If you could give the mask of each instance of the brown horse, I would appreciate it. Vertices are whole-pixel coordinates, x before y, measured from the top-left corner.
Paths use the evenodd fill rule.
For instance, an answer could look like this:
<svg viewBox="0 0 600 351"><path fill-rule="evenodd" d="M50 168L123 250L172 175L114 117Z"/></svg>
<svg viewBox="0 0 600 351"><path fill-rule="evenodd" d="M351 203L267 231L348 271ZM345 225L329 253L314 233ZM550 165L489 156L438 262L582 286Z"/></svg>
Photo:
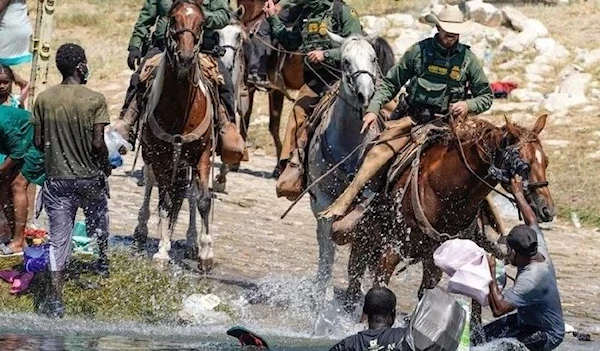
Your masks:
<svg viewBox="0 0 600 351"><path fill-rule="evenodd" d="M473 119L451 125L452 130L423 150L408 169L389 185L390 191L380 199L361 226L361 235L354 239L348 268L349 284L347 295L350 304L357 300L360 290L360 281L368 265L375 274L375 285L388 283L401 258L409 259L410 263L423 262L423 274L418 297L427 289L435 287L441 279L442 271L433 264L433 253L445 239L458 237L471 239L490 251L492 247L478 228L477 215L483 200L499 182L488 173L491 167L506 171L505 154L512 149L514 154L531 167L527 184L528 199L541 221L551 221L554 215L554 204L548 188L545 173L548 162L541 145L538 135L545 127L546 115L539 117L531 130L516 125L507 120L505 126L499 127L480 119Z"/></svg>
<svg viewBox="0 0 600 351"><path fill-rule="evenodd" d="M268 92L269 100L269 130L274 142L277 157L281 157L282 144L279 132L284 99L287 93L285 89L296 90L300 89L304 85L303 68L303 56L291 54L284 54L274 49L269 59L269 68L268 77L272 87ZM257 29L261 22L266 20L264 12L262 10L265 0L238 0L238 6L242 6L244 10L240 20L248 32ZM240 129L243 138L246 140L254 101L254 95L257 90L253 87L249 87L247 96L242 99L242 104L245 108L242 114L242 119Z"/></svg>
<svg viewBox="0 0 600 351"><path fill-rule="evenodd" d="M203 219L205 234L201 235L199 240L201 248L199 258L201 269L210 269L212 262L212 239L209 232L208 219L211 206L211 195L208 188L209 174L211 168L212 124L214 113L214 103L211 99L209 83L204 79L198 58L201 42L203 24L205 17L201 7L202 0L176 0L168 14L169 24L166 35L167 45L166 53L157 69L156 76L147 98L142 135L142 153L145 164L151 167L159 187L159 218L158 231L160 240L158 252L154 255L154 259L168 262L172 236L183 199L190 186L198 186L197 207ZM198 256L198 243L188 237L186 256L191 258ZM147 233L136 231L137 235L135 239L139 246L144 245L147 238Z"/></svg>

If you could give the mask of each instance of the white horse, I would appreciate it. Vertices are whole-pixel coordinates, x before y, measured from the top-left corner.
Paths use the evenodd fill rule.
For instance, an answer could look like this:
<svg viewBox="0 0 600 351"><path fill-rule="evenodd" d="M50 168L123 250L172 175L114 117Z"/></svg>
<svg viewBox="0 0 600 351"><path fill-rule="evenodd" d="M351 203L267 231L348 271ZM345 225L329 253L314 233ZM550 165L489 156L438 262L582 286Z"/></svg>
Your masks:
<svg viewBox="0 0 600 351"><path fill-rule="evenodd" d="M311 190L311 207L317 222L317 238L319 246L319 256L317 276L317 287L320 296L331 295L333 265L336 247L330 236L332 220L322 218L318 215L331 205L350 183L349 175L355 172L360 157L364 151L364 146L325 178L319 179L334 166L367 140L371 140L374 136L372 130L365 134L360 133L363 115L376 89L376 80L381 70L386 71L391 62L378 62L378 57L388 57L387 61L394 57L390 46L380 38L373 41L374 47L369 39L361 36L352 36L346 39L330 33L333 40L341 45L341 61L342 77L337 95L332 105L325 111L310 143L307 158L308 184L319 181Z"/></svg>
<svg viewBox="0 0 600 351"><path fill-rule="evenodd" d="M242 23L237 20L242 14L242 7L233 14L233 18L228 26L216 31L218 35L218 46L225 50L224 54L220 59L225 67L230 72L234 87L235 106L236 116L236 124L241 131L243 122L240 116L244 116L249 107L249 101L247 89L244 79L245 69L245 64L244 51L242 46L245 40L247 40L247 36ZM239 165L229 166L223 163L220 168L220 173L213 182L213 190L219 192L224 192L226 185L226 175L230 169L237 170Z"/></svg>

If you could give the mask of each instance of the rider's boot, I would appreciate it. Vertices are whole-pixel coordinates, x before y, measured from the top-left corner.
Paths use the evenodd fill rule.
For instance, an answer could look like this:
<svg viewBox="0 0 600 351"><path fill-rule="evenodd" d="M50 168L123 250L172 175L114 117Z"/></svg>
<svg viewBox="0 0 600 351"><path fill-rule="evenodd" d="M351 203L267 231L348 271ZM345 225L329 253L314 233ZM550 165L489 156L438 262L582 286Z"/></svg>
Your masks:
<svg viewBox="0 0 600 351"><path fill-rule="evenodd" d="M217 125L219 136L219 153L223 162L229 164L239 163L244 158L245 152L245 143L236 125L229 121L226 109L221 105L219 105L218 110L219 111L218 116Z"/></svg>
<svg viewBox="0 0 600 351"><path fill-rule="evenodd" d="M381 170L386 163L396 154L396 150L401 149L407 142L409 138L402 138L397 140L396 146L392 148L385 142L374 145L366 155L364 160L358 172L352 182L331 206L320 215L325 218L337 217L342 216L332 226L332 236L343 237L353 232L356 226L363 217L365 210L379 188L379 182L375 178L376 175L381 174ZM347 213L348 209L352 204L357 196L370 180L372 189L363 192L362 199L363 201L359 204L349 213Z"/></svg>
<svg viewBox="0 0 600 351"><path fill-rule="evenodd" d="M305 147L308 137L305 130L297 141L297 148L292 151L290 158L287 162L283 171L279 176L276 185L276 191L277 197L285 197L289 200L292 201L296 200L303 190L304 184L304 171Z"/></svg>

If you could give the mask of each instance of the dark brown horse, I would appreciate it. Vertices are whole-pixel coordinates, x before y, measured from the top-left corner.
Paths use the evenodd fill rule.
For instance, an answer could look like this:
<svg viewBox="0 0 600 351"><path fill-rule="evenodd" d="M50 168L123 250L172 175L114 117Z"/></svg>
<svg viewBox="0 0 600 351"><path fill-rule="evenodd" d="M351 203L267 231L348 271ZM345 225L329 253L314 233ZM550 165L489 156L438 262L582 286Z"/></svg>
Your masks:
<svg viewBox="0 0 600 351"><path fill-rule="evenodd" d="M201 269L210 269L212 262L212 241L208 225L208 218L211 206L211 195L208 188L209 174L211 168L212 126L214 107L211 97L209 83L203 78L198 56L201 43L203 24L205 17L201 7L202 0L176 0L168 15L169 23L166 36L167 48L160 64L157 69L156 76L147 98L142 135L142 153L145 164L151 167L159 187L159 218L158 231L160 240L158 252L154 255L154 259L168 262L171 239L183 199L190 186L198 187L197 207L203 219L205 234L200 235L200 244L199 265ZM186 255L191 258L198 257L198 245L195 238L188 238ZM139 246L145 244L148 232L136 230L136 241Z"/></svg>
<svg viewBox="0 0 600 351"><path fill-rule="evenodd" d="M489 174L490 167L502 170L506 167L502 157L512 148L515 155L531 167L527 183L528 199L542 221L552 220L554 213L554 204L547 185L545 173L548 163L538 136L546 124L546 115L539 117L531 130L514 124L507 120L505 126L499 127L480 119L474 119L451 126L451 131L424 150L417 161L391 184L389 193L382 197L361 227L363 234L354 239L348 270L349 276L348 298L350 303L356 299L360 290L360 281L368 265L375 274L375 284L388 284L393 273L402 258L409 259L411 263L423 262L423 275L418 297L427 289L435 287L441 279L442 271L433 264L433 253L445 239L457 237L472 239L489 251L492 247L478 228L476 220L482 201L498 183Z"/></svg>
<svg viewBox="0 0 600 351"><path fill-rule="evenodd" d="M268 92L269 98L269 130L274 142L277 157L281 157L282 145L279 133L281 117L286 90L298 90L304 85L303 68L303 61L304 57L302 55L286 54L273 49L269 59L269 68L268 77L272 87ZM261 22L266 20L264 12L262 10L265 0L238 0L238 6L242 6L244 10L240 20L245 27L247 31L252 31L257 29ZM242 119L240 129L243 138L246 140L254 101L254 95L257 90L253 87L249 87L248 91L248 95L243 97L241 104L244 108L241 114Z"/></svg>

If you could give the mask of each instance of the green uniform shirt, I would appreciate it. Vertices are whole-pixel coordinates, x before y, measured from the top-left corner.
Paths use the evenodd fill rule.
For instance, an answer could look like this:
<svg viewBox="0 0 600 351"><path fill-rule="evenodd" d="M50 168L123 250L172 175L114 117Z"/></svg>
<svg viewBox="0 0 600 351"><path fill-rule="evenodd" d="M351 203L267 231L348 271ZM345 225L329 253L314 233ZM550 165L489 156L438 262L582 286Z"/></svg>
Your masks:
<svg viewBox="0 0 600 351"><path fill-rule="evenodd" d="M45 167L48 179L70 179L91 178L105 175L104 174L102 165L97 164L93 154L92 142L93 138L93 126L97 124L110 124L105 97L102 94L89 89L83 85L66 85L62 84L50 88L40 93L35 102L33 112L32 124L42 127L44 139Z"/></svg>
<svg viewBox="0 0 600 351"><path fill-rule="evenodd" d="M172 5L173 0L146 0L141 10L133 30L132 36L129 43L129 47L141 49L144 41L148 38L151 27L155 25L155 34L157 40L164 39L168 23L167 16ZM228 25L231 16L227 0L203 0L202 7L205 17L204 28L210 30L216 30L221 29Z"/></svg>
<svg viewBox="0 0 600 351"><path fill-rule="evenodd" d="M456 78L454 84L458 84L464 87L468 85L473 97L466 100L470 113L479 114L489 109L492 105L493 95L489 82L477 58L468 47L460 43L449 52L438 43L436 37L432 37L415 44L405 52L397 64L392 67L382 81L381 85L375 94L366 112L379 113L382 106L392 100L406 83L410 81L407 91L411 92L411 85L416 83L416 78L420 76L425 68L421 45L430 40L436 57L449 60L455 55L463 55L464 49L464 60L459 70L450 76Z"/></svg>
<svg viewBox="0 0 600 351"><path fill-rule="evenodd" d="M362 34L362 28L357 14L355 10L344 2L341 7L341 14L333 14L334 7L333 2L327 1L312 1L305 4L293 6L289 11L295 11L297 17L292 19L295 24L290 32L281 21L278 16L270 16L267 19L271 27L271 36L276 40L287 50L293 51L299 50L305 53L314 50L324 50L328 63L335 63L339 62L341 58L341 52L339 48L331 48L331 41L325 31L318 32L324 27L328 30L343 37L347 37L353 34ZM333 19L338 15L340 23L334 24Z"/></svg>
<svg viewBox="0 0 600 351"><path fill-rule="evenodd" d="M34 127L29 121L31 115L28 111L18 108L0 105L0 153L8 156L13 160L21 164L21 172L28 181L36 184L41 185L45 179L44 164L44 154L33 145ZM6 157L2 157L2 163Z"/></svg>

